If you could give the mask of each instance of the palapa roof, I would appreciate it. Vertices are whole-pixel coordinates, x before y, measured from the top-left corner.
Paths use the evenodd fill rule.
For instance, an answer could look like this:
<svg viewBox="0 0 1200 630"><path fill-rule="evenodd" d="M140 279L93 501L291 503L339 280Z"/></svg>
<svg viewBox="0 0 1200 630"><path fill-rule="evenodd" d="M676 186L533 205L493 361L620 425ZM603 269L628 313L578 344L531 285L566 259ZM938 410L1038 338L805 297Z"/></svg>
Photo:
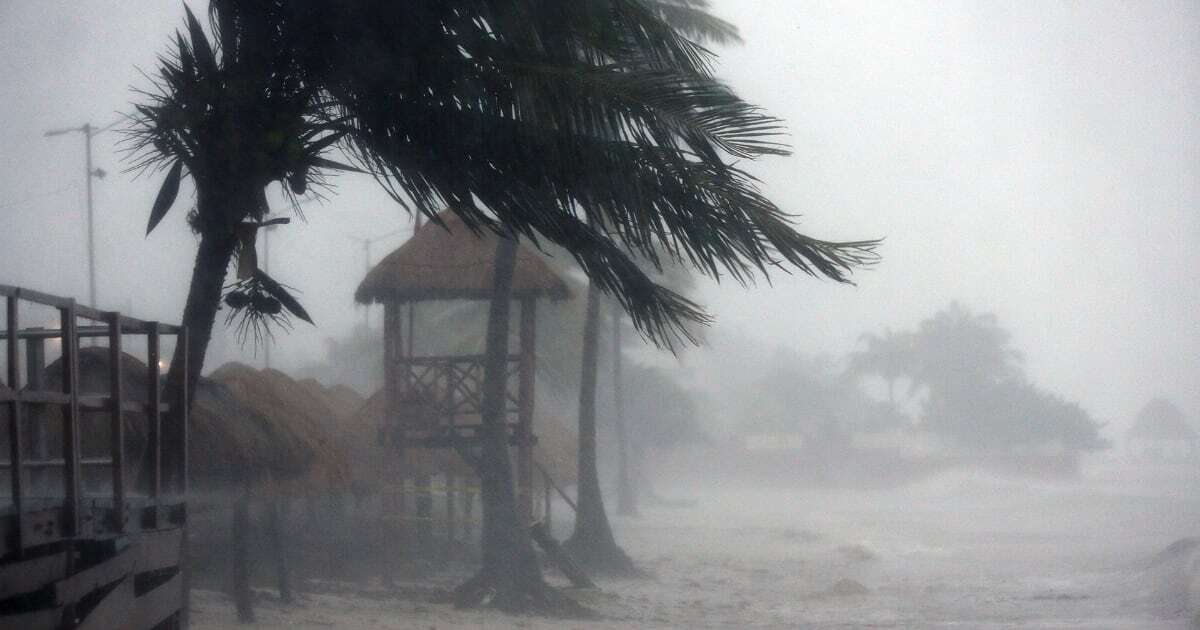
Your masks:
<svg viewBox="0 0 1200 630"><path fill-rule="evenodd" d="M494 271L494 258L498 237L485 227L478 235L466 226L455 213L445 210L439 216L446 228L431 222L423 225L411 239L387 256L368 273L357 289L354 299L359 303L465 299L485 300L491 296ZM514 298L543 297L562 299L567 296L567 284L543 260L544 255L535 249L522 244L519 249L514 272L512 290Z"/></svg>

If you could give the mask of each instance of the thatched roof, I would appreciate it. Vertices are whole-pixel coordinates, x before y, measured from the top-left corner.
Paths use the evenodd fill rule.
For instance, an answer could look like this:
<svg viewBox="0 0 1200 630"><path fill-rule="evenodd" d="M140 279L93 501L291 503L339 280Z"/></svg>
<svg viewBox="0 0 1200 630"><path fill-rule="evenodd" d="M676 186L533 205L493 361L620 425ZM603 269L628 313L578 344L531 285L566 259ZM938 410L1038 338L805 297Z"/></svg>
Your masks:
<svg viewBox="0 0 1200 630"><path fill-rule="evenodd" d="M1195 441L1200 440L1200 436L1193 427L1189 425L1183 413L1170 401L1161 398L1157 398L1150 401L1138 414L1133 425L1127 433L1128 437L1158 440L1176 440Z"/></svg>
<svg viewBox="0 0 1200 630"><path fill-rule="evenodd" d="M359 393L352 388L341 384L326 387L313 378L300 379L297 384L303 387L312 395L321 399L326 407L333 413L333 418L339 420L348 417L358 410L365 400Z"/></svg>
<svg viewBox="0 0 1200 630"><path fill-rule="evenodd" d="M422 226L410 240L386 257L368 273L356 291L355 300L361 303L465 299L486 299L491 296L494 271L493 263L498 237L485 228L477 236L452 212L444 211L439 215L446 228L430 222ZM547 297L563 300L567 295L567 285L543 260L544 255L533 248L523 245L519 249L514 273L512 291L515 299L526 297Z"/></svg>
<svg viewBox="0 0 1200 630"><path fill-rule="evenodd" d="M353 451L354 461L375 463L398 460L398 465L390 469L401 471L404 476L411 477L449 472L456 475L473 477L476 472L451 449L431 449L417 448L405 449L402 461L392 447L383 445L379 438L384 416L384 394L381 390L369 398L357 412L344 421L345 434L355 436ZM539 442L534 446L534 456L560 485L574 483L576 476L577 437L557 418L535 414L533 431ZM366 491L375 490L390 481L386 476L389 467L380 465L357 467L354 472L354 484Z"/></svg>
<svg viewBox="0 0 1200 630"><path fill-rule="evenodd" d="M227 388L234 400L268 420L269 426L286 429L271 436L279 448L303 448L311 454L310 467L303 481L304 489L310 491L341 487L349 483L351 477L345 444L331 427L331 419L335 416L322 399L280 371L269 369L259 370L240 363L227 363L212 373L211 380Z"/></svg>
<svg viewBox="0 0 1200 630"><path fill-rule="evenodd" d="M274 411L266 413L245 402L249 397L218 380L201 378L189 417L189 473L193 486L205 491L232 487L246 480L255 481L269 477L278 483L320 487L344 485L349 480L344 452L332 446L332 439L321 425L292 420L291 414ZM108 349L99 347L80 349L80 384L82 393L108 394ZM83 456L106 456L109 441L106 414L83 414L81 443ZM144 402L148 399L149 372L145 364L129 354L122 354L124 392L128 400ZM124 416L127 455L130 465L136 468L148 439L148 426L144 414L127 412ZM60 363L56 362L47 367L45 381L49 390L61 387ZM44 418L53 431L61 431L60 410L50 407ZM60 440L50 439L51 456L56 456Z"/></svg>

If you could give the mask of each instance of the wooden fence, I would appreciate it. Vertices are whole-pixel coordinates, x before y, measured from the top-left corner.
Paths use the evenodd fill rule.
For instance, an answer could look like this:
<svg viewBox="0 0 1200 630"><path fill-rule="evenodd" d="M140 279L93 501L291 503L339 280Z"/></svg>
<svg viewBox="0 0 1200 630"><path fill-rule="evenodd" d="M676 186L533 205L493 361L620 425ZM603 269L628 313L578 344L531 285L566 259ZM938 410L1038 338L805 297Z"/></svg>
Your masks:
<svg viewBox="0 0 1200 630"><path fill-rule="evenodd" d="M0 471L8 477L7 493L0 489L0 630L80 628L142 630L186 627L186 574L183 557L186 546L187 404L185 392L164 392L160 376L160 338L171 336L186 358L187 338L185 329L88 308L69 299L0 284L7 316L0 340L6 351L5 387L0 388L0 438L8 451L0 454ZM107 347L106 392L88 391L80 385L80 343ZM144 343L146 355L145 396L132 396L123 390L130 379L122 373L123 348L130 342ZM54 327L21 327L24 310L56 312ZM127 426L134 417L142 422L143 452L128 452ZM104 456L84 456L80 440L98 435L107 443ZM45 378L48 345L60 350L56 379ZM176 423L178 439L164 440L164 423ZM88 425L85 418L102 420Z"/></svg>

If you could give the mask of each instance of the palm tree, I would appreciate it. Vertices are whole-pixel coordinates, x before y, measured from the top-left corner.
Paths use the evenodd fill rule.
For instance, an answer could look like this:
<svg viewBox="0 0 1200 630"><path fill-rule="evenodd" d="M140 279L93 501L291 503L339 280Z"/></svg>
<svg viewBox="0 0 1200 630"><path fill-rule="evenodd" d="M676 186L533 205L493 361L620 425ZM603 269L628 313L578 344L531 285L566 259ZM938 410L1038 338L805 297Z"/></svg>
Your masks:
<svg viewBox="0 0 1200 630"><path fill-rule="evenodd" d="M744 280L776 263L843 281L855 266L872 260L874 242L831 243L804 236L730 159L787 154L776 141L779 122L746 103L710 75L710 54L662 20L661 5L695 6L694 2L510 0L412 0L402 3L353 0L325 3L284 0L210 0L212 44L196 16L187 11L187 35L179 34L134 117L131 139L135 167L168 171L151 215L150 230L171 208L186 174L195 186L196 206L188 218L200 241L182 321L192 335L187 367L177 351L168 374L168 387L194 392L220 303L227 269L238 246L249 250L266 209L264 188L276 181L296 195L323 184L330 172L354 168L370 173L403 207L437 221L436 212L448 206L471 228L504 234L500 257L521 238L554 242L570 251L598 289L615 297L641 332L665 346L689 337L684 323L707 318L698 305L652 282L617 243L659 264L661 256L691 264L706 274ZM523 533L503 508L512 497L507 449L497 440L487 440L481 473L493 497L485 502L491 550L471 592L496 591L495 603L512 608L552 605ZM248 266L225 302L253 324L303 311L277 282ZM488 331L507 331L507 307L492 306ZM488 336L489 361L501 352L507 341ZM183 427L170 421L163 434L169 440ZM505 286L505 265L497 265L497 289ZM352 167L327 157L339 149Z"/></svg>
<svg viewBox="0 0 1200 630"><path fill-rule="evenodd" d="M894 390L896 381L907 375L912 377L914 366L914 339L912 333L896 333L889 328L881 335L866 333L860 336L860 341L865 341L866 349L851 354L848 369L851 375L873 374L883 378L887 384L888 402L894 408L896 403Z"/></svg>
<svg viewBox="0 0 1200 630"><path fill-rule="evenodd" d="M577 509L574 530L566 545L574 559L595 572L622 575L633 575L638 573L632 562L616 542L608 519L598 478L596 443L596 395L598 371L600 326L599 319L601 295L593 283L588 292L584 331L578 421L578 486ZM650 0L646 5L675 30L685 33L696 41L724 42L742 42L735 26L712 15L707 0ZM612 322L613 349L614 427L616 431L618 454L618 513L626 515L637 513L629 476L627 433L621 407L621 360L619 333L620 318L615 307ZM656 263L659 272L664 268Z"/></svg>

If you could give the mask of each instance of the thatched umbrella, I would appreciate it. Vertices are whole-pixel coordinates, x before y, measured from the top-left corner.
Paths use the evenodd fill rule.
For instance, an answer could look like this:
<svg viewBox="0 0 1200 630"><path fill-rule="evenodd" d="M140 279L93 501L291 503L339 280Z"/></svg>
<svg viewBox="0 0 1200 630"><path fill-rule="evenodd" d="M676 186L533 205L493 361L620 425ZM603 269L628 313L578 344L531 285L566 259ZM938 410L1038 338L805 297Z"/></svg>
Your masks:
<svg viewBox="0 0 1200 630"><path fill-rule="evenodd" d="M335 416L322 399L281 372L272 369L258 370L240 363L228 363L215 370L210 377L213 382L227 389L231 398L262 417L277 448L307 455L306 474L294 484L307 493L345 488L350 480L350 469L343 441L329 421Z"/></svg>
<svg viewBox="0 0 1200 630"><path fill-rule="evenodd" d="M191 483L197 490L225 490L268 478L283 484L345 483L347 466L344 453L331 445L332 440L323 426L314 423L292 422L287 415L266 413L248 404L235 389L217 380L205 378L200 381L189 419L189 462ZM79 351L80 393L106 395L109 391L109 353L107 348L89 347ZM103 457L108 455L110 429L107 413L93 412L81 416L81 449L84 457ZM149 385L147 365L130 354L122 354L122 384L127 401L144 402L148 400ZM126 412L123 417L126 436L127 464L136 466L142 458L134 456L144 450L148 441L148 421L143 413ZM61 455L61 440L52 436L61 433L61 412L56 408L46 409L44 421L51 432L49 457ZM45 369L46 389L61 389L61 368L58 360Z"/></svg>

